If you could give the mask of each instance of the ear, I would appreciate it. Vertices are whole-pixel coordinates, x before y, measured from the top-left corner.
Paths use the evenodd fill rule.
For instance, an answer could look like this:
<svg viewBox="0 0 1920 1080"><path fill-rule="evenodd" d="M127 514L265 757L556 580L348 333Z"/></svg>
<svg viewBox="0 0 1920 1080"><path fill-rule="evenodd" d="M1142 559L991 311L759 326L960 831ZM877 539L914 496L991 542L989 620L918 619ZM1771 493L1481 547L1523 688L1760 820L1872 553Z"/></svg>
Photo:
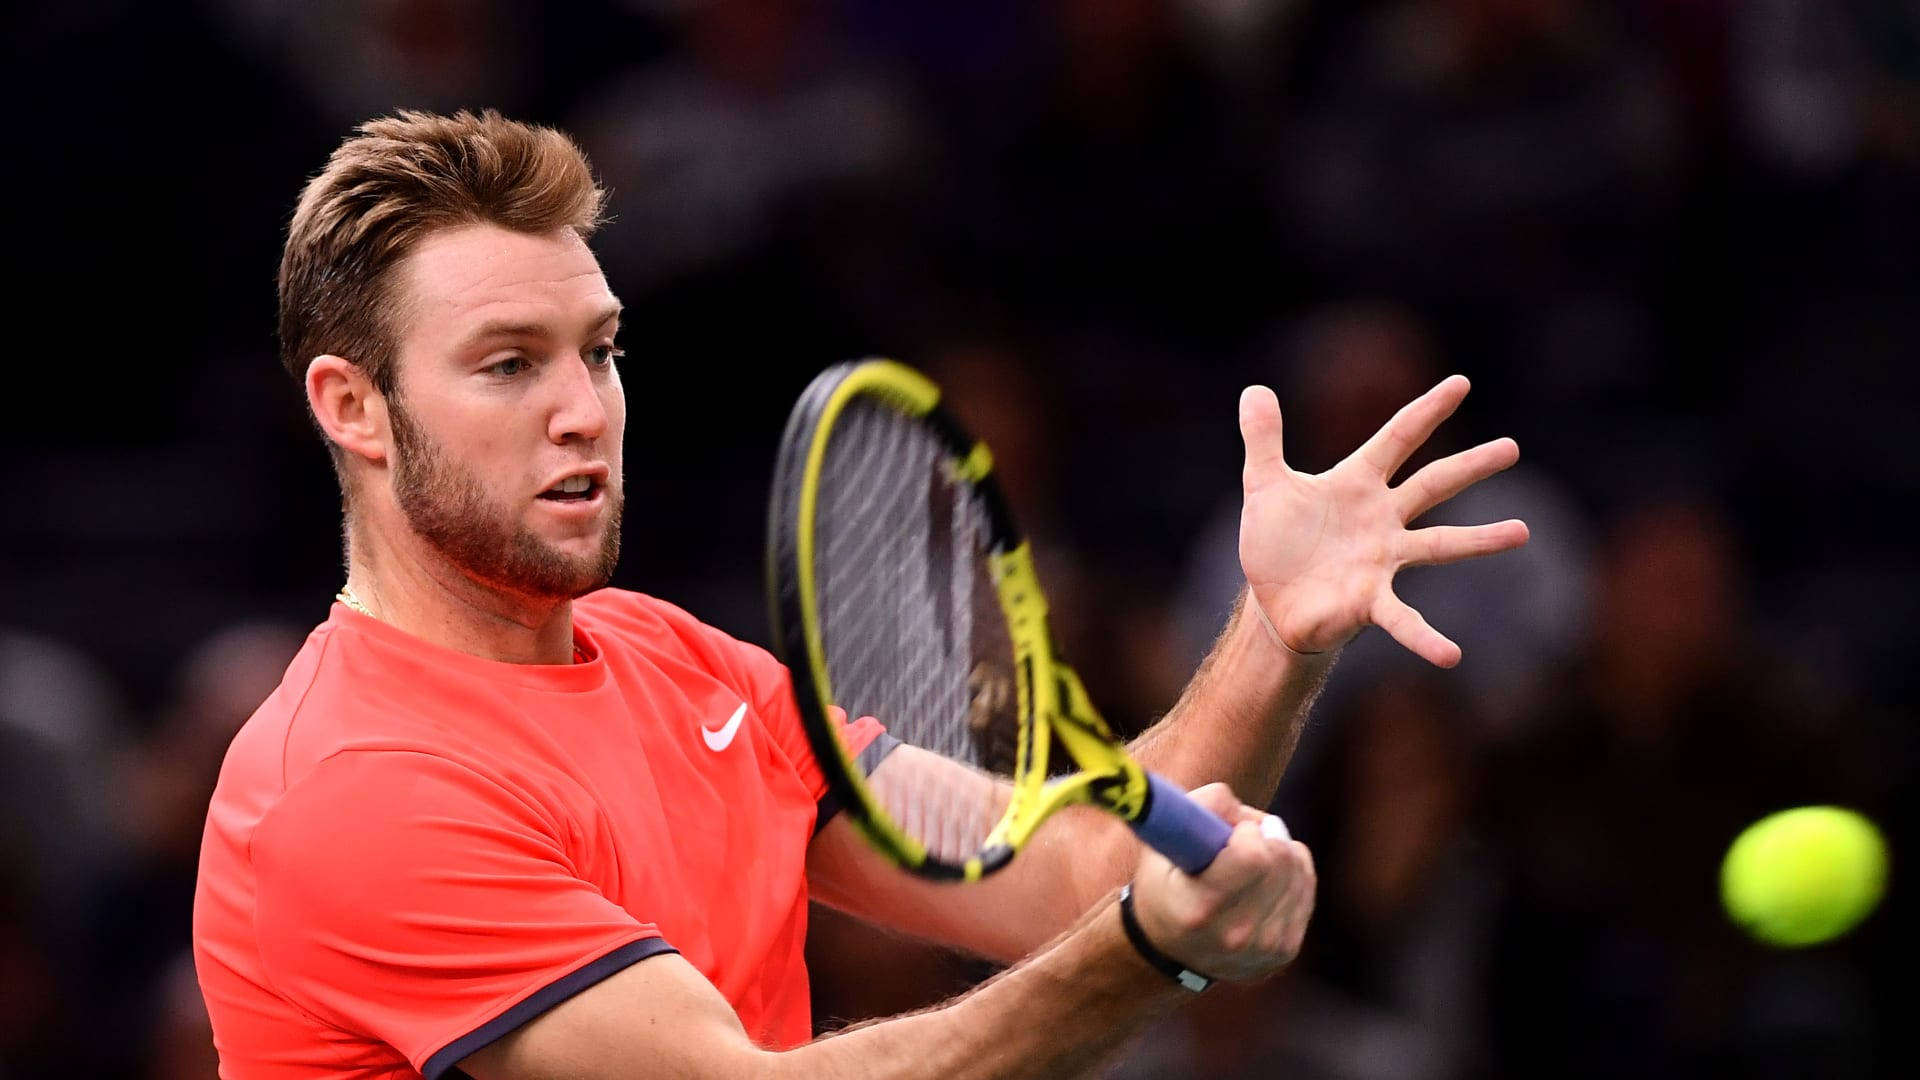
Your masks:
<svg viewBox="0 0 1920 1080"><path fill-rule="evenodd" d="M334 355L321 355L311 361L306 373L305 386L310 407L319 425L329 438L349 453L373 462L386 462L389 451L389 422L386 400L360 368L347 359Z"/></svg>

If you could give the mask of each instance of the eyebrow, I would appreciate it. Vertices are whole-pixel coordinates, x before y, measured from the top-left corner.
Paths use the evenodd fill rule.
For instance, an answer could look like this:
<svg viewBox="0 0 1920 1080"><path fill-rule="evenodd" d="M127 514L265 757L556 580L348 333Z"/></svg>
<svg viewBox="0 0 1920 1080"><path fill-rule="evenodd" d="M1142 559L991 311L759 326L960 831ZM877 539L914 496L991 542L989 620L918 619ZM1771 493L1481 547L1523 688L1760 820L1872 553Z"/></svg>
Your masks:
<svg viewBox="0 0 1920 1080"><path fill-rule="evenodd" d="M461 345L462 349L470 348L481 343L502 338L545 338L551 335L549 324L494 321L485 323L464 337ZM619 317L623 310L622 304L616 301L586 325L591 328L597 328Z"/></svg>

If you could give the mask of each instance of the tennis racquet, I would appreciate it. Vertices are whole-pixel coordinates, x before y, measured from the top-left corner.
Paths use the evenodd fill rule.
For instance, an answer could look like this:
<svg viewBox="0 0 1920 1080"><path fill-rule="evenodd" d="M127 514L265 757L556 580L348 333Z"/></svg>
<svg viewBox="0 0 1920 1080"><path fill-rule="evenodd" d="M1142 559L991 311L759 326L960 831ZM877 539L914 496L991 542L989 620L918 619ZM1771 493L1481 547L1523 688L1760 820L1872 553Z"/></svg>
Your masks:
<svg viewBox="0 0 1920 1080"><path fill-rule="evenodd" d="M780 445L769 507L768 578L775 647L791 673L799 714L832 794L875 847L903 867L929 878L973 881L1006 866L1046 818L1067 805L1088 804L1118 815L1147 843L1189 874L1201 873L1228 842L1230 825L1133 760L1090 702L1076 674L1057 655L1032 557L994 480L992 454L941 408L938 386L909 367L883 359L840 364L815 377L793 408ZM974 782L875 783L878 749L851 753L832 711L879 718L893 738L972 767L961 777L1005 777L1012 785Z"/></svg>

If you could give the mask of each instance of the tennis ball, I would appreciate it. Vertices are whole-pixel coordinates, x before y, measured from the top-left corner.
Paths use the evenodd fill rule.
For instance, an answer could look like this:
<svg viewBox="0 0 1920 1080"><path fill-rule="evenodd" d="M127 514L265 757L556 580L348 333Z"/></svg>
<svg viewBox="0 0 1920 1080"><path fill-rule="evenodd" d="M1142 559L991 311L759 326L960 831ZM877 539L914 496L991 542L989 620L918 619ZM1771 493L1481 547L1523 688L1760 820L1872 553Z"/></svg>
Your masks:
<svg viewBox="0 0 1920 1080"><path fill-rule="evenodd" d="M1833 806L1811 806L1785 810L1766 816L1741 832L1728 850L1721 867L1721 898L1730 917L1757 939L1772 945L1795 947L1825 942L1849 930L1875 908L1884 890L1890 861L1884 840L1874 824L1856 812Z"/></svg>

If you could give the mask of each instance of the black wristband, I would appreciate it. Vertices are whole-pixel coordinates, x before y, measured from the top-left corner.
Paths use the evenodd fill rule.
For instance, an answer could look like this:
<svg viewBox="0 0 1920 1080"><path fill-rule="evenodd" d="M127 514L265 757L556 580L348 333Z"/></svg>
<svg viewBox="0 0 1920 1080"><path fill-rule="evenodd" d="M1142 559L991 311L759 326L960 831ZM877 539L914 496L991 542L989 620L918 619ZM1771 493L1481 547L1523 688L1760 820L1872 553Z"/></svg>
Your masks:
<svg viewBox="0 0 1920 1080"><path fill-rule="evenodd" d="M1147 963L1187 989L1196 993L1206 990L1216 979L1192 970L1162 952L1151 943L1140 924L1135 913L1130 883L1122 888L1119 905L1123 929L1133 947Z"/></svg>

